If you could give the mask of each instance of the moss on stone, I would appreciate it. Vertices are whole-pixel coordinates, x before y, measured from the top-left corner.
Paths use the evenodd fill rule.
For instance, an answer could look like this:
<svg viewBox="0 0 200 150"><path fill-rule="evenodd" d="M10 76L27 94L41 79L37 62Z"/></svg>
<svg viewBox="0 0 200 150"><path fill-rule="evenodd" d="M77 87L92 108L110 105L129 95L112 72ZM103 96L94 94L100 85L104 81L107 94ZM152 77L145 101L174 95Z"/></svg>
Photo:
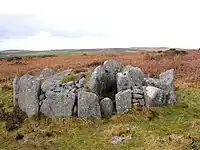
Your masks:
<svg viewBox="0 0 200 150"><path fill-rule="evenodd" d="M73 73L71 73L63 78L61 80L62 85L63 83L67 83L67 82L76 80L78 77L78 75L72 72Z"/></svg>

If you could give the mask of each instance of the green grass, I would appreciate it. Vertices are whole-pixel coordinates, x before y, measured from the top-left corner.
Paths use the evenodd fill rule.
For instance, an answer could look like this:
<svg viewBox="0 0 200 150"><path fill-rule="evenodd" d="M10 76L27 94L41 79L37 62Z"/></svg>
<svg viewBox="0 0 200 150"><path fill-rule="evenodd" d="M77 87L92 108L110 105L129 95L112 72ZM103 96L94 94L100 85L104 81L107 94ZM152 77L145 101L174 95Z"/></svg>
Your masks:
<svg viewBox="0 0 200 150"><path fill-rule="evenodd" d="M0 92L0 104L3 104L3 109L4 107L5 111L10 111L11 110L13 105L12 100L12 90L5 90L7 91L3 90L1 91Z"/></svg>
<svg viewBox="0 0 200 150"><path fill-rule="evenodd" d="M135 108L129 113L122 115L115 115L110 118L89 120L74 118L52 118L54 119L44 118L38 119L36 118L26 119L21 128L16 131L7 132L4 128L4 123L0 122L0 149L4 149L8 150L17 149L23 150L30 149L45 149L82 150L135 150L139 149L150 150L154 149L157 150L178 150L191 149L191 143L200 144L200 89L179 89L177 92L178 104L173 106L168 106L150 109L146 108L139 110ZM113 135L125 135L128 134L133 134L133 139L125 141L118 145L111 145L111 139ZM11 100L12 96L11 91L5 91L0 94L3 99L6 108L10 108L12 104ZM23 140L15 140L16 133L23 133L25 136Z"/></svg>

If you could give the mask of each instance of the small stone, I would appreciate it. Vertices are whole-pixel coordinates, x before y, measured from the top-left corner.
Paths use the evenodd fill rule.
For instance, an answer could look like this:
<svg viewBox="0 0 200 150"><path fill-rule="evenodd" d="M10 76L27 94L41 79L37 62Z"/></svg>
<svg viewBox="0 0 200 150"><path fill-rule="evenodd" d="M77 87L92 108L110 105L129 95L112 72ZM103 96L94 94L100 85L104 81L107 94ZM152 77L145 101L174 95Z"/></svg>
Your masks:
<svg viewBox="0 0 200 150"><path fill-rule="evenodd" d="M145 100L143 99L141 99L140 98L139 103L141 106L145 106Z"/></svg>
<svg viewBox="0 0 200 150"><path fill-rule="evenodd" d="M132 103L138 103L140 102L136 99L132 99Z"/></svg>
<svg viewBox="0 0 200 150"><path fill-rule="evenodd" d="M132 139L132 135L129 135L125 136L113 136L112 139L112 144L119 144L123 141L125 140L129 140Z"/></svg>
<svg viewBox="0 0 200 150"><path fill-rule="evenodd" d="M81 78L78 82L79 85L84 86L85 78Z"/></svg>
<svg viewBox="0 0 200 150"><path fill-rule="evenodd" d="M144 98L143 95L137 94L133 94L133 98L136 99L140 99Z"/></svg>
<svg viewBox="0 0 200 150"><path fill-rule="evenodd" d="M132 89L132 93L134 94L138 94L143 95L144 94L143 90L137 88L133 88L135 89Z"/></svg>
<svg viewBox="0 0 200 150"><path fill-rule="evenodd" d="M61 87L57 87L52 91L56 92L60 92L64 89Z"/></svg>
<svg viewBox="0 0 200 150"><path fill-rule="evenodd" d="M120 136L113 136L112 139L112 144L120 144L124 139L124 137Z"/></svg>
<svg viewBox="0 0 200 150"><path fill-rule="evenodd" d="M112 115L113 111L113 103L111 99L109 98L103 98L105 99L101 100L100 104L101 112L103 116L107 116Z"/></svg>
<svg viewBox="0 0 200 150"><path fill-rule="evenodd" d="M71 86L75 84L74 81L69 81L69 83L68 81L66 85L68 86Z"/></svg>
<svg viewBox="0 0 200 150"><path fill-rule="evenodd" d="M77 82L76 87L78 88L82 88L83 86L83 84L78 84Z"/></svg>
<svg viewBox="0 0 200 150"><path fill-rule="evenodd" d="M41 101L45 99L45 94L41 94L39 97L39 101Z"/></svg>
<svg viewBox="0 0 200 150"><path fill-rule="evenodd" d="M145 78L144 81L146 86L153 86L159 88L161 84L161 80L159 79L149 78Z"/></svg>
<svg viewBox="0 0 200 150"><path fill-rule="evenodd" d="M70 90L72 93L75 93L77 89L75 88L74 88Z"/></svg>

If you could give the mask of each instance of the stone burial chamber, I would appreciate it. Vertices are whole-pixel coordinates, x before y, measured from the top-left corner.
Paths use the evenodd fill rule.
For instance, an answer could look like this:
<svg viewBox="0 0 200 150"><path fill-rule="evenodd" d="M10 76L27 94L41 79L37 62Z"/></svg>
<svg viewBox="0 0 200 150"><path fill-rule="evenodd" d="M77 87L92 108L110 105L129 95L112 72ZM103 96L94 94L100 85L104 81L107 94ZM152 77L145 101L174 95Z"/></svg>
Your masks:
<svg viewBox="0 0 200 150"><path fill-rule="evenodd" d="M23 111L30 117L40 114L47 116L74 116L88 118L103 117L115 114L121 114L130 111L133 105L144 107L151 107L167 105L174 105L176 102L176 97L174 89L174 69L167 70L159 75L158 78L151 78L144 74L140 68L128 65L129 66L124 66L119 62L115 60L107 60L101 65L95 68L89 76L88 73L83 72L76 74L74 74L72 69L65 70L59 73L57 73L53 70L49 68L44 68L39 76L33 76L26 74L20 77L15 77L13 81L13 102L14 106L18 106Z"/></svg>

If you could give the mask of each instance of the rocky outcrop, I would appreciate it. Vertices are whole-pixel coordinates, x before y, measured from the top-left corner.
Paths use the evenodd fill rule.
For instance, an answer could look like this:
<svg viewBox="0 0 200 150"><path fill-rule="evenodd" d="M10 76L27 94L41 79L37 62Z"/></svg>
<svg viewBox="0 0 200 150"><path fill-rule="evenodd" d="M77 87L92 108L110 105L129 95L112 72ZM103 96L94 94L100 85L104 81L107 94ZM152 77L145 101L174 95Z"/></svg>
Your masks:
<svg viewBox="0 0 200 150"><path fill-rule="evenodd" d="M73 74L73 70L69 69L56 74L53 69L45 68L39 77L35 77L27 74L19 78L15 77L13 81L13 102L15 106L17 106L30 117L39 113L41 113L47 116L74 116L88 118L101 117L101 116L105 117L116 113L121 114L125 113L131 110L133 105L144 107L144 106L151 107L167 105L174 105L176 102L176 97L174 89L174 69L168 70L162 73L156 78L151 78L145 75L140 68L128 65L128 66L123 67L121 63L115 60L108 60L101 65L95 68L90 77L86 77L86 73Z"/></svg>

